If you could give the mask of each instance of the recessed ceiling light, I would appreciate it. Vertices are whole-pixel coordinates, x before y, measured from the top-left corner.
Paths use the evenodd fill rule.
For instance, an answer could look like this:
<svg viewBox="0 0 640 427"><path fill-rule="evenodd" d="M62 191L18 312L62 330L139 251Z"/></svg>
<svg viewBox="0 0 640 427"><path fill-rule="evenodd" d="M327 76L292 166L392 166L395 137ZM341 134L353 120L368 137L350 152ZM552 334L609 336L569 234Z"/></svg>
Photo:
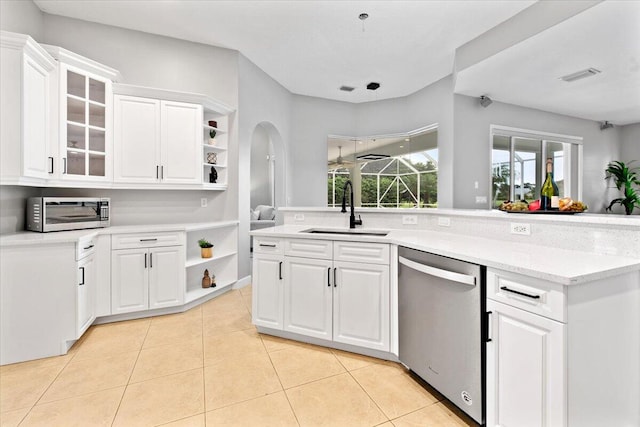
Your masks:
<svg viewBox="0 0 640 427"><path fill-rule="evenodd" d="M373 90L373 91L377 90L380 86L380 84L376 82L371 82L365 87L369 90Z"/></svg>
<svg viewBox="0 0 640 427"><path fill-rule="evenodd" d="M354 90L356 88L354 87L344 85L340 87L339 90L347 92L350 92Z"/></svg>
<svg viewBox="0 0 640 427"><path fill-rule="evenodd" d="M566 82L570 82L588 77L594 76L595 75L599 73L601 73L602 72L594 68L589 68L584 70L583 70L567 75L560 77L560 79Z"/></svg>

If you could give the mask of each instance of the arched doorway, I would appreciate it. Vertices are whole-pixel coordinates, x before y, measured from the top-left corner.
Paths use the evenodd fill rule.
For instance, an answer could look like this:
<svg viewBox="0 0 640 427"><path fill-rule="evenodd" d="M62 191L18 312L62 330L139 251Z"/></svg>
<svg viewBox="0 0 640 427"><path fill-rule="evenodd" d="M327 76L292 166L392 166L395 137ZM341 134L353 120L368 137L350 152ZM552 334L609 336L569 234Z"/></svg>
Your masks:
<svg viewBox="0 0 640 427"><path fill-rule="evenodd" d="M282 138L276 127L271 122L260 122L254 129L251 140L250 185L250 199L251 209L259 205L270 205L276 208L286 206L286 152ZM276 214L276 221L280 222L280 216Z"/></svg>

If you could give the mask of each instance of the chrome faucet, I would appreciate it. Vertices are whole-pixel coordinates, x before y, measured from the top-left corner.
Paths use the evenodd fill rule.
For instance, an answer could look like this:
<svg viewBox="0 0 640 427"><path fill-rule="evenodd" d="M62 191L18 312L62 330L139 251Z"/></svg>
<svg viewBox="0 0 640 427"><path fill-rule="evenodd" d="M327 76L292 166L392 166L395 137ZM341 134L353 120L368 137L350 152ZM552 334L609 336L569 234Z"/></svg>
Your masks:
<svg viewBox="0 0 640 427"><path fill-rule="evenodd" d="M342 204L342 208L341 212L346 214L346 204L347 186L351 187L350 188L350 214L349 229L355 229L357 225L362 225L362 220L359 214L356 221L355 215L354 202L353 185L351 181L347 180L344 185L343 192Z"/></svg>

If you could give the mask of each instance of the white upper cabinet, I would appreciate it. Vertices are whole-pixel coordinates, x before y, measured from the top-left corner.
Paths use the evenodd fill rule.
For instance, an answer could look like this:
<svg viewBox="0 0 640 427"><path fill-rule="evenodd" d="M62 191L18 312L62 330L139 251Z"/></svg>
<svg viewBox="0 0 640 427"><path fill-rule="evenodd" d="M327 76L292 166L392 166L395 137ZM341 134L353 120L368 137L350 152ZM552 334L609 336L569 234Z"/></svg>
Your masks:
<svg viewBox="0 0 640 427"><path fill-rule="evenodd" d="M200 105L124 95L115 95L114 141L114 182L121 183L154 184L200 184L202 180L201 167L202 152L201 148L202 109Z"/></svg>
<svg viewBox="0 0 640 427"><path fill-rule="evenodd" d="M52 90L51 86L56 66L55 60L29 36L1 31L0 89L1 95L0 122L0 167L2 184L22 184L31 183L36 184L45 180L53 173L51 100Z"/></svg>
<svg viewBox="0 0 640 427"><path fill-rule="evenodd" d="M202 182L201 166L202 158L201 141L203 113L201 105L169 101L162 101L161 106L161 178L164 183L198 184Z"/></svg>
<svg viewBox="0 0 640 427"><path fill-rule="evenodd" d="M155 183L159 180L160 150L160 101L153 99L119 95L114 95L114 182L143 183Z"/></svg>
<svg viewBox="0 0 640 427"><path fill-rule="evenodd" d="M114 69L56 46L42 45L58 62L58 115L57 119L59 148L58 155L59 172L56 177L62 180L111 182L112 162L112 82L119 79L119 73Z"/></svg>

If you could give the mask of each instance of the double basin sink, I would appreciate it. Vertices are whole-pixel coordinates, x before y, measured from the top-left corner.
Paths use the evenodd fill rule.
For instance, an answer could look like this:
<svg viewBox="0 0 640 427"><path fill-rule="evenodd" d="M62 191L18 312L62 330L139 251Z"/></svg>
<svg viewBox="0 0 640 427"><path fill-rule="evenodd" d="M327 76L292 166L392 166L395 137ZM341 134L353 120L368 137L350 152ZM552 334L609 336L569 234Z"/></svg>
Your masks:
<svg viewBox="0 0 640 427"><path fill-rule="evenodd" d="M301 233L318 234L340 235L373 236L386 236L390 231L375 230L350 229L346 229L312 228L310 229L301 231Z"/></svg>

